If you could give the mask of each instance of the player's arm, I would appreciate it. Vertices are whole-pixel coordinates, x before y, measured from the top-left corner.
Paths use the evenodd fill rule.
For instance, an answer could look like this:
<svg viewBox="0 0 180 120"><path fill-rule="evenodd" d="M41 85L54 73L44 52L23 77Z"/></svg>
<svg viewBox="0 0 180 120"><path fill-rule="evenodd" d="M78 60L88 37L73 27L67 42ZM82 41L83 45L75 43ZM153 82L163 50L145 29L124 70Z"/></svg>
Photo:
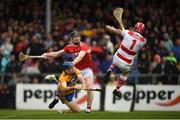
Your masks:
<svg viewBox="0 0 180 120"><path fill-rule="evenodd" d="M64 92L70 91L76 89L82 89L83 87L83 85L67 86L67 82L61 77L60 78L58 84L59 87L57 88L60 88L61 91Z"/></svg>
<svg viewBox="0 0 180 120"><path fill-rule="evenodd" d="M74 60L72 63L74 64L72 65L74 65L80 62L86 54L86 51L80 51L78 55Z"/></svg>
<svg viewBox="0 0 180 120"><path fill-rule="evenodd" d="M65 82L60 83L59 81L58 87L59 86L61 86L61 90L62 92L66 92L72 90L76 89L75 88L75 86L67 86L67 83Z"/></svg>
<svg viewBox="0 0 180 120"><path fill-rule="evenodd" d="M45 53L40 56L44 56L46 58L55 58L60 56L64 54L65 52L63 48L62 50L61 50L54 52Z"/></svg>
<svg viewBox="0 0 180 120"><path fill-rule="evenodd" d="M61 83L60 82L61 88L62 93L63 92L67 92L75 89L83 89L83 85L79 85L71 86L67 86L67 83L65 82Z"/></svg>
<svg viewBox="0 0 180 120"><path fill-rule="evenodd" d="M67 79L68 78L64 77L64 72L60 75L58 85L58 87L57 91L59 89L63 92L65 92L76 89L76 87L74 86L67 86L67 81L66 83Z"/></svg>
<svg viewBox="0 0 180 120"><path fill-rule="evenodd" d="M106 29L109 31L119 35L121 35L122 31L121 29L117 29L111 26L107 25L106 24Z"/></svg>

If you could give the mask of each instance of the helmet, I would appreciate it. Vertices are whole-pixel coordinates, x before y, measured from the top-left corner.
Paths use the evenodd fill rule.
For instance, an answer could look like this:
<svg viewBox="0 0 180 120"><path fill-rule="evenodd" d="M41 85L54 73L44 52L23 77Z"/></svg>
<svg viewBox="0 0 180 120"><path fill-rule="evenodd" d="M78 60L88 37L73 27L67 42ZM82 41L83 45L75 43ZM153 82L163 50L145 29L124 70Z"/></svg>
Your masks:
<svg viewBox="0 0 180 120"><path fill-rule="evenodd" d="M134 27L135 31L142 33L143 33L144 29L145 29L145 25L143 23L139 22L137 22Z"/></svg>
<svg viewBox="0 0 180 120"><path fill-rule="evenodd" d="M69 68L73 67L73 63L71 62L66 61L68 62L64 62L62 66L62 69L64 70L71 69Z"/></svg>

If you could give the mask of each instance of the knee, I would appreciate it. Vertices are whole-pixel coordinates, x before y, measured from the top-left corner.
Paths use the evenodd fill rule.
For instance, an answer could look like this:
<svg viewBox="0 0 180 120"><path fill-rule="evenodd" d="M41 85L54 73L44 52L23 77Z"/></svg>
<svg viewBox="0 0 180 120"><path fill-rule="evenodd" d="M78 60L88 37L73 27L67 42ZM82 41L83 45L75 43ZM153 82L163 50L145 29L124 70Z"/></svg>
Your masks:
<svg viewBox="0 0 180 120"><path fill-rule="evenodd" d="M82 111L80 110L82 109L78 108L73 111L76 113L80 113Z"/></svg>
<svg viewBox="0 0 180 120"><path fill-rule="evenodd" d="M94 81L93 83L93 77L88 77L87 79L86 77L85 83L87 87L88 88L92 88L93 86Z"/></svg>
<svg viewBox="0 0 180 120"><path fill-rule="evenodd" d="M87 94L92 96L93 95L93 91L87 91Z"/></svg>
<svg viewBox="0 0 180 120"><path fill-rule="evenodd" d="M93 87L93 83L86 83L87 90L88 89L94 88Z"/></svg>

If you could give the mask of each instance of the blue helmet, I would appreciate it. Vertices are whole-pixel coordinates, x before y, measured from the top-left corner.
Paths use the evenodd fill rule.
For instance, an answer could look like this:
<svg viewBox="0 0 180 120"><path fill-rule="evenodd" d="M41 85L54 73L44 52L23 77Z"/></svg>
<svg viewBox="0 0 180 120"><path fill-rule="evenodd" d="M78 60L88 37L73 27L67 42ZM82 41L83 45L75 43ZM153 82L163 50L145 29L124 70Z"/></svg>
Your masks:
<svg viewBox="0 0 180 120"><path fill-rule="evenodd" d="M73 67L73 63L68 61L66 62L64 62L62 66L63 71L64 70L69 69L72 67Z"/></svg>

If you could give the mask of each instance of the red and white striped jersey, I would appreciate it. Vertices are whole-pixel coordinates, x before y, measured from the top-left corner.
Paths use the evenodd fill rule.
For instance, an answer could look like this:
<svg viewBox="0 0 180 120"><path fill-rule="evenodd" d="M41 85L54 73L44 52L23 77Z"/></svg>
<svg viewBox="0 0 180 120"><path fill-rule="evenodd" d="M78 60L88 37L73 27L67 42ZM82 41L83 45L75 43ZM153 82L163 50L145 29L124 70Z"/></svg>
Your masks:
<svg viewBox="0 0 180 120"><path fill-rule="evenodd" d="M128 30L123 30L125 31L122 31L123 40L119 48L116 53L116 54L120 59L123 63L130 65L132 65L136 55L142 47L143 47L146 42L145 38L140 34L136 32Z"/></svg>

